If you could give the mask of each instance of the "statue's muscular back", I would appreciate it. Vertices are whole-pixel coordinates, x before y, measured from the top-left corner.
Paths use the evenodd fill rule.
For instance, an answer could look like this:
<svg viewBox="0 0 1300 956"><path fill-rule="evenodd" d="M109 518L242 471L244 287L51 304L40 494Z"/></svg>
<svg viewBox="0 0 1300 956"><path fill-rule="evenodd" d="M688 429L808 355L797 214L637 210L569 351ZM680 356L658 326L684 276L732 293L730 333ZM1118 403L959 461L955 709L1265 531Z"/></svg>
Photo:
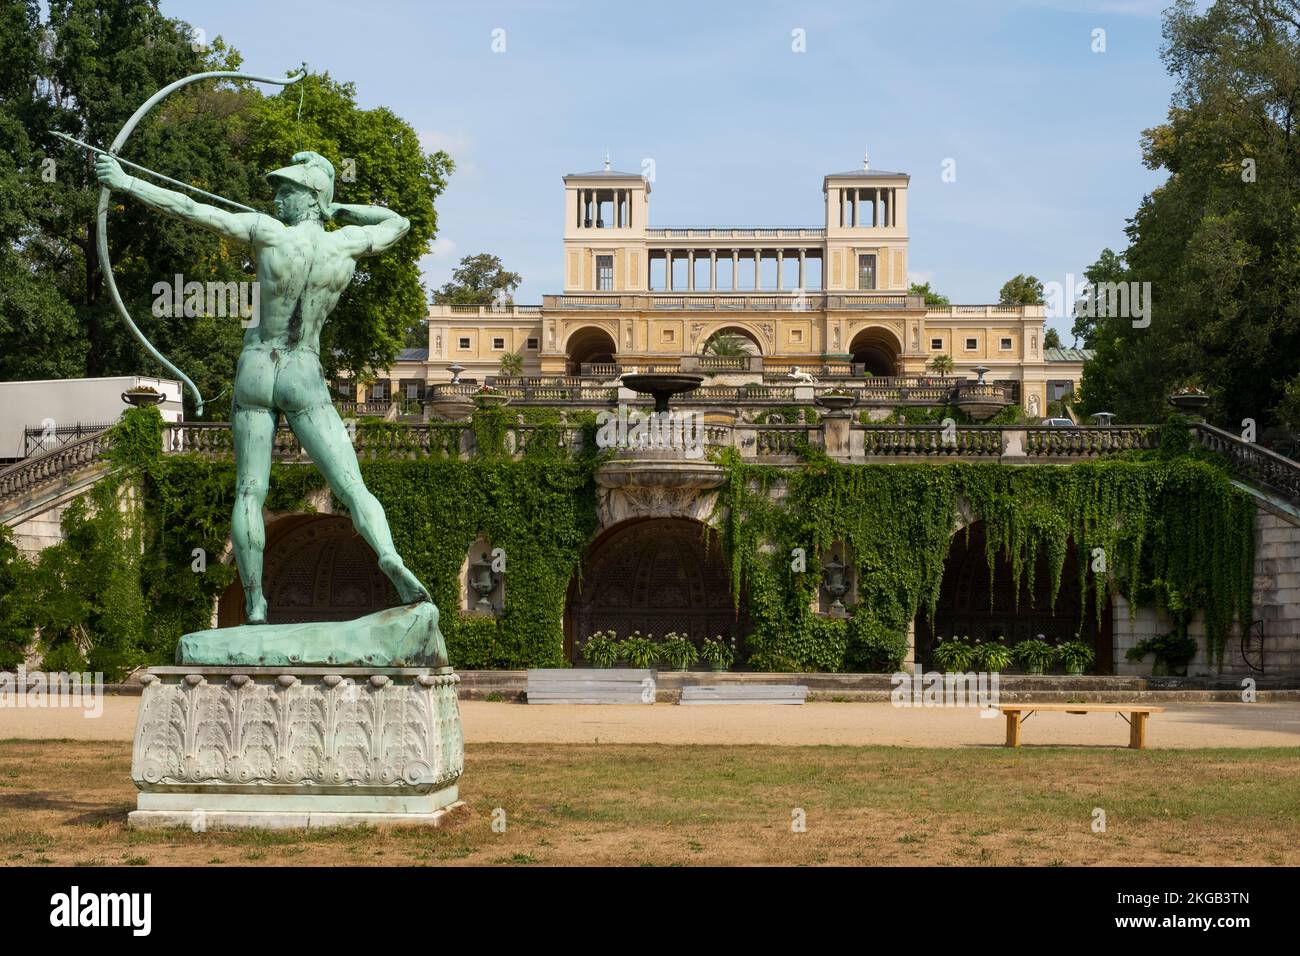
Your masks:
<svg viewBox="0 0 1300 956"><path fill-rule="evenodd" d="M288 227L268 217L252 234L259 286L259 322L247 330L235 378L235 404L242 408L260 407L292 413L330 401L319 359L319 332L355 273L356 261L338 232L328 233L314 220Z"/></svg>

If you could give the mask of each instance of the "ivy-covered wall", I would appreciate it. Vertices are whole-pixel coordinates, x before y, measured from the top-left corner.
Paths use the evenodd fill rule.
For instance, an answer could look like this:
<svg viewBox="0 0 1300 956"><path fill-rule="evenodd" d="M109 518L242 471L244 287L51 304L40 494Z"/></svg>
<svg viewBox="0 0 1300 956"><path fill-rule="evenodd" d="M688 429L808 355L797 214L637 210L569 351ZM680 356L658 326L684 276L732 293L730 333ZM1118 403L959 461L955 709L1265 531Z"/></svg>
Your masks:
<svg viewBox="0 0 1300 956"><path fill-rule="evenodd" d="M1162 606L1181 622L1203 610L1213 651L1220 655L1233 617L1249 620L1253 574L1253 505L1214 460L1193 453L1176 425L1169 430L1162 452L1063 466L1003 466L992 463L841 465L808 448L801 468L790 470L744 462L730 450L719 457L728 477L716 513L737 599L746 599L753 630L747 641L748 666L764 670L891 670L904 655L908 622L934 611L953 529L960 513L986 523L990 568L1000 550L1009 555L1019 594L1043 552L1056 592L1069 543L1106 554L1108 575L1093 574L1090 560L1079 561L1081 590L1091 589L1097 614L1107 588L1118 587L1137 604ZM453 664L461 668L564 666L562 622L567 591L598 528L594 474L602 459L594 453L571 457L562 446L558 412L531 410L532 438L519 459L503 454L508 420L500 410L483 410L471 425L482 452L468 461L449 455L454 443L432 456L411 456L397 428L391 456L361 463L366 483L384 505L398 550L436 599ZM159 453L161 421L153 410L135 410L118 426L114 472L64 522L69 541L46 550L30 567L0 538L0 581L14 584L10 596L0 595L0 658L19 656L18 636L40 624L47 668L100 670L115 676L143 663L170 663L179 635L210 626L212 603L234 579L234 569L218 560L227 544L234 485L233 461ZM462 616L459 571L479 534L507 552L506 607L500 618ZM847 542L857 576L857 602L848 621L812 613L820 581L818 555L835 542ZM275 464L266 507L277 512L303 511L325 481L313 466ZM791 568L794 548L807 551L807 572ZM587 420L589 450L595 423Z"/></svg>
<svg viewBox="0 0 1300 956"><path fill-rule="evenodd" d="M907 626L920 614L934 617L953 530L960 514L985 523L990 580L1000 554L1009 558L1015 594L1032 593L1038 554L1045 554L1055 596L1071 542L1080 550L1078 589L1099 619L1109 592L1117 588L1134 604L1161 606L1183 628L1198 611L1204 613L1211 655L1221 660L1232 620L1250 621L1254 567L1254 505L1213 459L1193 455L1175 425L1161 452L1061 466L1008 466L992 463L845 465L806 449L807 464L795 471L747 463L727 453L728 483L718 511L736 593L745 588L753 630L748 639L749 665L757 670L890 670L904 657ZM827 619L812 612L821 580L819 554L838 542L847 545L856 576L857 601L848 620Z"/></svg>

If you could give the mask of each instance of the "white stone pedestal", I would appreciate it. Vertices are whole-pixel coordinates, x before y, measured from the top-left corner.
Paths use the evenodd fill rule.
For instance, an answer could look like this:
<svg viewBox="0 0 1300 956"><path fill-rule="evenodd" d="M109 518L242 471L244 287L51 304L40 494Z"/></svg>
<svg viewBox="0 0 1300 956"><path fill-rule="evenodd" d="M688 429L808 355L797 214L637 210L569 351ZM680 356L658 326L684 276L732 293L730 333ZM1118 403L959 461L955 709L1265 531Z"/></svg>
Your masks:
<svg viewBox="0 0 1300 956"><path fill-rule="evenodd" d="M130 827L188 826L195 830L235 827L281 828L393 823L435 825L458 801L457 783L463 768L463 740L456 689L459 678L450 668L387 668L182 666L152 668L144 678L132 763L132 777L139 791L137 809L128 816Z"/></svg>

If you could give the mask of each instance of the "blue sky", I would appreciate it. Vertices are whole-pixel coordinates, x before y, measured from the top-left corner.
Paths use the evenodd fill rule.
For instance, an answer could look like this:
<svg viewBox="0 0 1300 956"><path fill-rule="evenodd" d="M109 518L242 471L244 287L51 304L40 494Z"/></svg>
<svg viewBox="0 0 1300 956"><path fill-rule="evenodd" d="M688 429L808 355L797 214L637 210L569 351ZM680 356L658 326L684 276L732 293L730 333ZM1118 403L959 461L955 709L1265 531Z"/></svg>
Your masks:
<svg viewBox="0 0 1300 956"><path fill-rule="evenodd" d="M823 174L859 167L865 147L875 168L911 173L910 264L913 281L928 281L957 303L993 302L1003 281L1021 271L1064 283L1067 273L1081 274L1105 246L1125 247L1123 228L1142 198L1165 177L1140 165L1140 131L1164 121L1173 85L1159 58L1162 1L1156 0L888 0L884 2L432 3L409 0L290 0L164 0L161 9L235 45L254 72L279 72L303 61L356 84L361 106L387 105L416 128L429 148L446 148L459 166L438 204L440 231L424 264L429 287L442 284L462 255L491 251L525 279L515 301L534 302L561 287L562 175L600 167L608 148L615 168L637 172L647 157L656 165L649 217L652 225L821 225ZM946 159L956 160L956 182L940 178ZM806 53L792 50L794 30L804 30ZM1105 52L1093 52L1095 29L1105 30ZM493 52L494 30L504 30L505 52Z"/></svg>

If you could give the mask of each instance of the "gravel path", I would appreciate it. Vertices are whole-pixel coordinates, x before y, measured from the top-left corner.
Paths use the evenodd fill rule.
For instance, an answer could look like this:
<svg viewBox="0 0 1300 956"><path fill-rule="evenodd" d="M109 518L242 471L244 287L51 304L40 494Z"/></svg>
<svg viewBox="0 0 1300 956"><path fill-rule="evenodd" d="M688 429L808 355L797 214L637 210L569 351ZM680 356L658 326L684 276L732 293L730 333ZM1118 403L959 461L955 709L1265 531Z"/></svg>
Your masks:
<svg viewBox="0 0 1300 956"><path fill-rule="evenodd" d="M1005 720L984 718L971 708L896 708L887 703L811 703L800 706L754 705L694 706L533 705L463 701L461 708L467 742L839 745L886 745L916 747L983 746L1002 744ZM1174 704L1148 720L1148 748L1300 746L1300 702ZM95 719L71 709L0 708L0 739L71 738L81 740L133 740L138 698L111 696L103 700L103 713ZM1024 745L1126 746L1128 727L1117 715L1100 713L1081 716L1041 711L1021 727Z"/></svg>

